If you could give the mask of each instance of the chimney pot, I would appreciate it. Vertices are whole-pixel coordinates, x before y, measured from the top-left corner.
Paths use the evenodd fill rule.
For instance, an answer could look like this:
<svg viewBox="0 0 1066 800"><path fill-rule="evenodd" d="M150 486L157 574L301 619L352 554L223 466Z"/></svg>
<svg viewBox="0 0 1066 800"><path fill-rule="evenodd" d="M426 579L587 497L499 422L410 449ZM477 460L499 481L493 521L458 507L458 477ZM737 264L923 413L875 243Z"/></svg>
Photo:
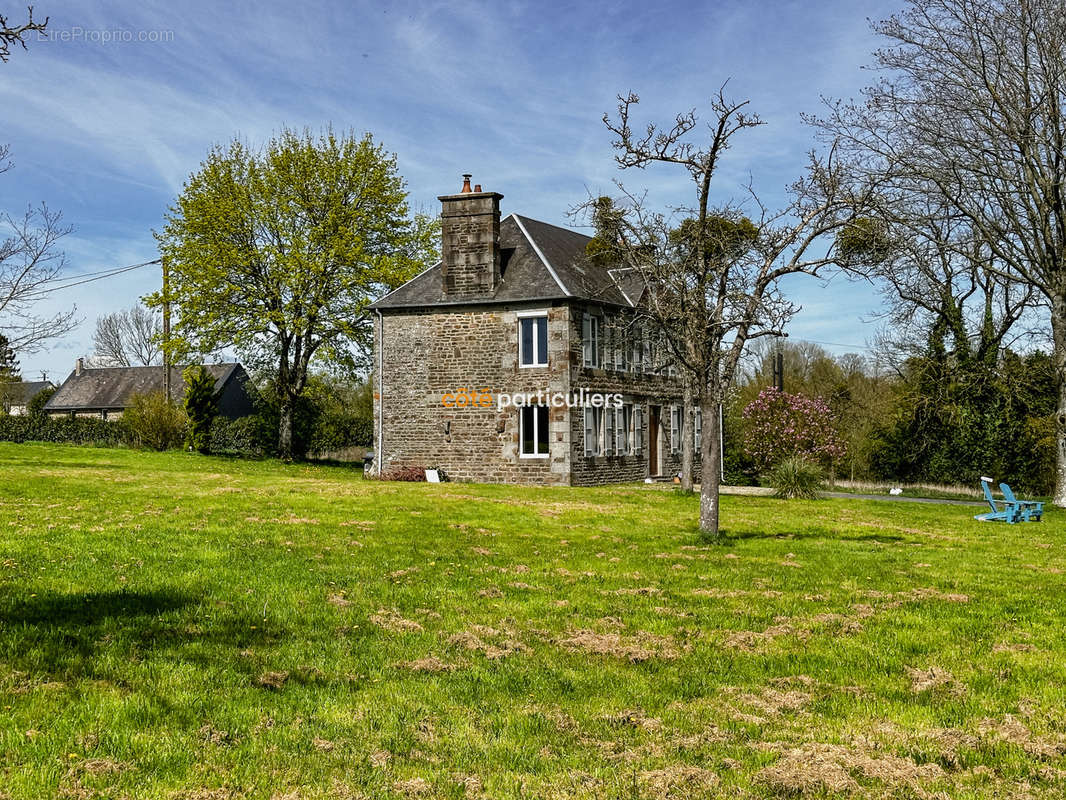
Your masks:
<svg viewBox="0 0 1066 800"><path fill-rule="evenodd" d="M76 376L81 376L84 370L84 359L80 357L76 359L76 368L75 370Z"/></svg>
<svg viewBox="0 0 1066 800"><path fill-rule="evenodd" d="M475 184L474 188L474 192L479 194L482 190L482 188L480 184Z"/></svg>
<svg viewBox="0 0 1066 800"><path fill-rule="evenodd" d="M470 180L472 176L471 174L463 174L464 181L460 193L472 193L471 184Z"/></svg>

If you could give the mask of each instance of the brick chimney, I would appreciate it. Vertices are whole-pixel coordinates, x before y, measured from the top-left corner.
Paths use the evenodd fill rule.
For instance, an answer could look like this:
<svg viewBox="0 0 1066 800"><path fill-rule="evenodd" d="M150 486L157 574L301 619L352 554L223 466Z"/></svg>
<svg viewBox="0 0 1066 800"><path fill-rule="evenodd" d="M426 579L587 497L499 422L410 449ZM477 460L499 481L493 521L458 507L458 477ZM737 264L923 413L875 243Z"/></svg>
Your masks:
<svg viewBox="0 0 1066 800"><path fill-rule="evenodd" d="M499 243L500 215L499 204L503 194L480 191L480 184L472 191L470 184L470 177L467 173L461 190L458 194L439 196L442 206L442 288L446 296L457 298L485 296L494 292L500 281L500 252Z"/></svg>
<svg viewBox="0 0 1066 800"><path fill-rule="evenodd" d="M84 370L84 359L80 357L76 359L75 375L79 377L81 376Z"/></svg>

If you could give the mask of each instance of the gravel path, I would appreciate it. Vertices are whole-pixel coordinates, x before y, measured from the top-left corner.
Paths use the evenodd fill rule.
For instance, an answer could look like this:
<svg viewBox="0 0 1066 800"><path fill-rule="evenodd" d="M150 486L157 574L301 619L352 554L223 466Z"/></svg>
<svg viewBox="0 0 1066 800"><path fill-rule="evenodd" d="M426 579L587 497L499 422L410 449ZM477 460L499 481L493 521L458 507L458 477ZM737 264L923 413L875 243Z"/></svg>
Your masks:
<svg viewBox="0 0 1066 800"><path fill-rule="evenodd" d="M986 505L986 503L975 501L916 497L866 494L857 494L841 492L821 492L821 497L845 499L886 501L969 506L977 507ZM720 489L721 494L756 496L773 496L773 489L765 487L737 486L728 486L722 485Z"/></svg>

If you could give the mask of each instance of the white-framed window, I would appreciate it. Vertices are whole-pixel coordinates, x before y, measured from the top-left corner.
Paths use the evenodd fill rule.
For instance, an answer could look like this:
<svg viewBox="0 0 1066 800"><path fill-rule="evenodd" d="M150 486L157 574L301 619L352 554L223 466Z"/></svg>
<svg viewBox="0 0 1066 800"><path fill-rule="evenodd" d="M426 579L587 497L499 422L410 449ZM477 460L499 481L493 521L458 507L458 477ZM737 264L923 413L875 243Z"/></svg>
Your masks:
<svg viewBox="0 0 1066 800"><path fill-rule="evenodd" d="M616 409L612 408L605 408L604 413L605 422L604 425L605 430L604 437L604 455L615 455Z"/></svg>
<svg viewBox="0 0 1066 800"><path fill-rule="evenodd" d="M643 352L642 367L642 371L646 373L652 372L653 366L653 342L648 330L644 329L642 332L642 348Z"/></svg>
<svg viewBox="0 0 1066 800"><path fill-rule="evenodd" d="M643 421L643 407L638 405L633 408L633 450L634 454L639 455L642 453L644 436Z"/></svg>
<svg viewBox="0 0 1066 800"><path fill-rule="evenodd" d="M617 410L618 422L616 432L616 444L615 449L617 454L622 455L628 455L633 453L633 406L630 404L624 404L621 408Z"/></svg>
<svg viewBox="0 0 1066 800"><path fill-rule="evenodd" d="M619 371L626 371L626 332L622 324L621 319L619 319L614 328L613 347L613 360L614 368Z"/></svg>
<svg viewBox="0 0 1066 800"><path fill-rule="evenodd" d="M694 411L694 447L697 459L699 456L702 439L702 412L700 408L696 408Z"/></svg>
<svg viewBox="0 0 1066 800"><path fill-rule="evenodd" d="M603 455L603 409L586 406L584 410L584 430L585 446L584 451L586 456L598 456Z"/></svg>
<svg viewBox="0 0 1066 800"><path fill-rule="evenodd" d="M585 367L600 367L600 322L598 317L585 313L583 317L583 333L582 337L583 347L583 362Z"/></svg>
<svg viewBox="0 0 1066 800"><path fill-rule="evenodd" d="M538 457L547 457L549 453L549 407L545 405L525 406L519 409L520 417L520 456L529 458Z"/></svg>
<svg viewBox="0 0 1066 800"><path fill-rule="evenodd" d="M630 369L634 372L639 372L642 370L643 358L643 346L642 331L638 325L634 325L631 335Z"/></svg>
<svg viewBox="0 0 1066 800"><path fill-rule="evenodd" d="M670 408L670 451L675 454L680 451L681 437L681 432L683 425L683 406L673 405Z"/></svg>
<svg viewBox="0 0 1066 800"><path fill-rule="evenodd" d="M520 367L542 367L548 365L548 318L546 313L540 312L518 312L519 361Z"/></svg>

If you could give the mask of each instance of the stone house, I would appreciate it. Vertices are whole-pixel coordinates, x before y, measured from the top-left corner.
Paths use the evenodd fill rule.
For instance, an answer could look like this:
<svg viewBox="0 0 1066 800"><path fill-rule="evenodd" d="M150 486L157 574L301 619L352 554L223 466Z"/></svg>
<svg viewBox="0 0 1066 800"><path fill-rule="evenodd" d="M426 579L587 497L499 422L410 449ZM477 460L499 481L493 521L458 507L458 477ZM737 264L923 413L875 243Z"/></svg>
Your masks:
<svg viewBox="0 0 1066 800"><path fill-rule="evenodd" d="M84 360L79 358L73 371L45 405L44 409L50 416L91 417L105 419L119 418L131 402L134 396L164 391L164 375L162 366L114 367L93 368L84 366ZM215 379L215 392L220 415L229 418L245 416L253 412L253 403L249 385L249 377L242 365L238 363L203 365ZM183 367L171 367L172 398L180 403L184 396Z"/></svg>
<svg viewBox="0 0 1066 800"><path fill-rule="evenodd" d="M660 358L663 350L641 327L636 313L643 289L639 276L595 265L586 258L587 235L514 214L500 219L501 194L470 187L467 175L461 193L442 196L442 261L371 305L375 314L374 471L384 475L403 467L442 468L451 479L483 482L586 485L674 476L680 469L681 388L674 370Z"/></svg>

